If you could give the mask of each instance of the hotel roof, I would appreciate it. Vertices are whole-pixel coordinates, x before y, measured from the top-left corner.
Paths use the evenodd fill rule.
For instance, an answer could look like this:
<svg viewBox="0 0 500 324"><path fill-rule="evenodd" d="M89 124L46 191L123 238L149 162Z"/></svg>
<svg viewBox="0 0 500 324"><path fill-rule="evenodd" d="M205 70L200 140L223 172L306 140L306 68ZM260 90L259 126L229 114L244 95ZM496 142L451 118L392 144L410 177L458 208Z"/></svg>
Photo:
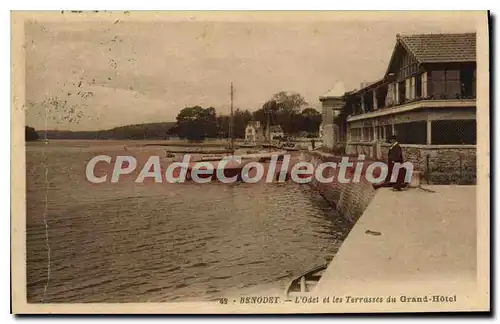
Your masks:
<svg viewBox="0 0 500 324"><path fill-rule="evenodd" d="M461 33L459 34L424 34L401 36L397 37L401 43L408 51L414 55L415 59L421 63L468 62L476 62L476 33Z"/></svg>

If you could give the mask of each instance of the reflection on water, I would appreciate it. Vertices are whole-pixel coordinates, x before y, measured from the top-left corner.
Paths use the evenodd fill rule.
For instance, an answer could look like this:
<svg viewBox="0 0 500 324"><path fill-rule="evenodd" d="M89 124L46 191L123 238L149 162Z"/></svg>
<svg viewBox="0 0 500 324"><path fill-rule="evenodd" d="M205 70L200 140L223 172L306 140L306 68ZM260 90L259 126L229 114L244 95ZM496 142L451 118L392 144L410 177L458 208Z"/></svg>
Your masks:
<svg viewBox="0 0 500 324"><path fill-rule="evenodd" d="M29 302L41 302L47 280L48 261L44 217L48 225L50 253L50 277L43 302L133 302L213 299L235 291L265 290L280 294L286 282L299 273L324 262L326 257L334 254L350 228L323 199L307 186L290 183L258 184L237 183L230 185L222 184L136 185L129 183L90 185L84 180L85 164L91 157L104 152L123 149L123 143L106 142L91 146L82 140L70 143L27 144L27 289Z"/></svg>

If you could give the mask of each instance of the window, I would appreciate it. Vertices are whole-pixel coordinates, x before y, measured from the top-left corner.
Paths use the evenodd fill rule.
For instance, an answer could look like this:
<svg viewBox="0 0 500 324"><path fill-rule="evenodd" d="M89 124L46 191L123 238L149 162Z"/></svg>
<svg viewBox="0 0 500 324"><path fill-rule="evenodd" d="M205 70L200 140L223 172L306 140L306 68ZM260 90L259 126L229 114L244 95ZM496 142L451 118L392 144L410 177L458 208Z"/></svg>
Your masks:
<svg viewBox="0 0 500 324"><path fill-rule="evenodd" d="M460 70L447 70L445 71L432 71L432 94L435 99L450 99L459 98L461 93Z"/></svg>
<svg viewBox="0 0 500 324"><path fill-rule="evenodd" d="M386 125L384 126L385 128L385 132L384 134L386 139L388 139L393 135L392 130L392 125Z"/></svg>
<svg viewBox="0 0 500 324"><path fill-rule="evenodd" d="M407 98L406 93L406 82L401 82L397 84L398 88L398 99L397 103L399 103L401 104L405 102Z"/></svg>
<svg viewBox="0 0 500 324"><path fill-rule="evenodd" d="M415 91L414 89L415 94L414 97L416 98L420 98L421 96L421 91L422 93L421 86L421 80L420 76L416 76L414 77L415 81Z"/></svg>
<svg viewBox="0 0 500 324"><path fill-rule="evenodd" d="M363 100L365 112L368 112L373 111L373 94L370 92L366 92L368 93L363 94Z"/></svg>
<svg viewBox="0 0 500 324"><path fill-rule="evenodd" d="M468 70L464 70L460 71L461 89L461 97L466 98L474 98L475 96L475 70L469 69Z"/></svg>
<svg viewBox="0 0 500 324"><path fill-rule="evenodd" d="M395 91L394 88L394 83L389 83L388 85L386 97L385 104L385 106L389 106L393 104L394 104L394 95Z"/></svg>
<svg viewBox="0 0 500 324"><path fill-rule="evenodd" d="M476 120L437 120L432 122L431 126L432 130L432 135L431 144L476 144Z"/></svg>
<svg viewBox="0 0 500 324"><path fill-rule="evenodd" d="M443 71L433 71L431 72L432 82L432 94L435 99L439 99L444 95L446 91L445 82L445 72Z"/></svg>
<svg viewBox="0 0 500 324"><path fill-rule="evenodd" d="M476 98L476 86L477 88L476 81L477 83L476 78L476 70L474 70L473 77L473 97Z"/></svg>
<svg viewBox="0 0 500 324"><path fill-rule="evenodd" d="M396 104L400 102L399 84L400 83L394 83L394 103L396 103Z"/></svg>
<svg viewBox="0 0 500 324"><path fill-rule="evenodd" d="M427 72L425 72L421 74L421 96L422 98L426 98L428 96L427 79Z"/></svg>
<svg viewBox="0 0 500 324"><path fill-rule="evenodd" d="M383 86L379 88L376 91L377 108L380 109L386 106L386 105L385 101L388 94L388 86Z"/></svg>
<svg viewBox="0 0 500 324"><path fill-rule="evenodd" d="M384 130L384 126L378 126L377 129L378 140L384 140L385 138Z"/></svg>
<svg viewBox="0 0 500 324"><path fill-rule="evenodd" d="M416 86L415 77L412 77L405 80L405 98L409 100L415 99L416 90Z"/></svg>
<svg viewBox="0 0 500 324"><path fill-rule="evenodd" d="M417 121L413 122L399 124L395 124L395 131L398 137L398 141L403 144L426 144L427 128L426 129L427 123L426 121Z"/></svg>
<svg viewBox="0 0 500 324"><path fill-rule="evenodd" d="M373 89L375 90L372 90L372 97L373 105L372 103L373 109L374 110L378 109L377 90L378 89Z"/></svg>
<svg viewBox="0 0 500 324"><path fill-rule="evenodd" d="M409 95L409 99L415 99L415 87L416 89L415 77L412 77L410 80L410 86Z"/></svg>
<svg viewBox="0 0 500 324"><path fill-rule="evenodd" d="M405 82L405 96L406 98L411 99L411 95L410 91L411 91L410 79L406 79Z"/></svg>
<svg viewBox="0 0 500 324"><path fill-rule="evenodd" d="M446 73L446 98L460 98L461 91L460 72L459 70L447 70Z"/></svg>
<svg viewBox="0 0 500 324"><path fill-rule="evenodd" d="M372 141L373 137L373 129L370 127L366 127L362 129L363 131L363 135L361 141L365 142L369 142Z"/></svg>
<svg viewBox="0 0 500 324"><path fill-rule="evenodd" d="M352 128L350 134L351 132L351 141L356 142L362 141L361 140L361 129L359 128Z"/></svg>

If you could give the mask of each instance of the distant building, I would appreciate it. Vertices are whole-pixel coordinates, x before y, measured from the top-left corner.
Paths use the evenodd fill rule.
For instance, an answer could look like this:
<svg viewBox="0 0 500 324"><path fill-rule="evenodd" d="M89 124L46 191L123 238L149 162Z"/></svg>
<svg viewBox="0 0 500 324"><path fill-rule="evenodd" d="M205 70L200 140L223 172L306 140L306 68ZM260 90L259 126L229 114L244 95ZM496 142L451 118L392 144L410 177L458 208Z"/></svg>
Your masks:
<svg viewBox="0 0 500 324"><path fill-rule="evenodd" d="M260 141L264 139L264 135L263 128L260 122L258 121L250 121L247 125L245 129L245 141L250 142L255 142Z"/></svg>
<svg viewBox="0 0 500 324"><path fill-rule="evenodd" d="M340 136L342 133L339 129L334 122L335 118L339 115L344 105L343 98L345 93L345 89L342 83L338 82L333 89L329 91L324 95L319 98L322 105L322 117L321 136L324 148L333 148L334 144L340 141Z"/></svg>

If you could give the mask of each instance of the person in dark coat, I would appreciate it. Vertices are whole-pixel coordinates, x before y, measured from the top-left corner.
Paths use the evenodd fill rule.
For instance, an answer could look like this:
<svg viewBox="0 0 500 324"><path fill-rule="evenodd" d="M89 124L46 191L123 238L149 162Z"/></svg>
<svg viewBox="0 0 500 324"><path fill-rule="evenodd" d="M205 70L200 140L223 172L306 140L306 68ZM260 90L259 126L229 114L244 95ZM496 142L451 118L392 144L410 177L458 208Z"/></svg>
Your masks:
<svg viewBox="0 0 500 324"><path fill-rule="evenodd" d="M395 135L392 135L390 139L391 145L388 154L388 165L389 171L387 181L391 181L394 165L396 163L404 163L402 150ZM405 175L405 169L401 169L396 171L398 173L396 181L397 182L391 183L393 190L401 191L401 189L406 186L404 181Z"/></svg>

